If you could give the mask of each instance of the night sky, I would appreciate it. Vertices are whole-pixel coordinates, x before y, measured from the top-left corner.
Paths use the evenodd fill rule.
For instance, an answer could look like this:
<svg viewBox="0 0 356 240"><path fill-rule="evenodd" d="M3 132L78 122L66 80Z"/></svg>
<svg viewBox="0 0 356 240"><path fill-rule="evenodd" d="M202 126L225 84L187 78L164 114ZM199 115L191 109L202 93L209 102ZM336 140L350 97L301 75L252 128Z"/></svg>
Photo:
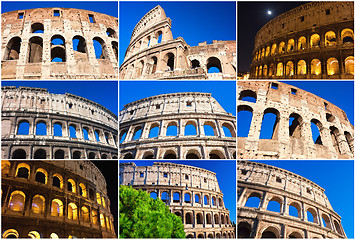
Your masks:
<svg viewBox="0 0 356 240"><path fill-rule="evenodd" d="M93 161L92 159L92 161L98 168L101 171L105 178L107 186L107 196L109 197L110 201L110 211L114 218L114 222L115 232L118 236L118 161L112 160L99 161L97 160Z"/></svg>
<svg viewBox="0 0 356 240"><path fill-rule="evenodd" d="M250 72L250 65L252 62L252 53L254 49L254 39L257 32L268 22L279 15L285 12L308 2L239 2L238 5L238 72ZM271 15L268 15L268 11L272 11Z"/></svg>

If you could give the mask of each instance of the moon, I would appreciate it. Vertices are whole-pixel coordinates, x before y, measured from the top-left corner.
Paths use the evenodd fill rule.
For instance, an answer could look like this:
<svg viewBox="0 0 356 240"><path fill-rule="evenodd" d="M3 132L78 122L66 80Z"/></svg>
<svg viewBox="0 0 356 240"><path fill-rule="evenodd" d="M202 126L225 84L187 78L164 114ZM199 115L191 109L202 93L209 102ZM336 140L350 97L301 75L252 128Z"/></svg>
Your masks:
<svg viewBox="0 0 356 240"><path fill-rule="evenodd" d="M267 13L269 15L273 14L272 13L272 11L268 10Z"/></svg>

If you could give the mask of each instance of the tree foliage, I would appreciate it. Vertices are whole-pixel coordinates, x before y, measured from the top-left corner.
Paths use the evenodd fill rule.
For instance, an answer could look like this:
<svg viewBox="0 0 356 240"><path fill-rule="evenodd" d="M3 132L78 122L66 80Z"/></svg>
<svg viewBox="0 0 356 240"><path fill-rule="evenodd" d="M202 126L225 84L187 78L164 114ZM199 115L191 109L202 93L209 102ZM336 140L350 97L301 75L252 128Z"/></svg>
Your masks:
<svg viewBox="0 0 356 240"><path fill-rule="evenodd" d="M119 216L120 228L119 238L185 238L184 227L181 218L170 212L169 208L164 203L164 202L158 199L152 199L147 192L140 190L136 190L129 186L122 186L120 188L120 195L119 193L120 200L119 204L120 210L120 218Z"/></svg>

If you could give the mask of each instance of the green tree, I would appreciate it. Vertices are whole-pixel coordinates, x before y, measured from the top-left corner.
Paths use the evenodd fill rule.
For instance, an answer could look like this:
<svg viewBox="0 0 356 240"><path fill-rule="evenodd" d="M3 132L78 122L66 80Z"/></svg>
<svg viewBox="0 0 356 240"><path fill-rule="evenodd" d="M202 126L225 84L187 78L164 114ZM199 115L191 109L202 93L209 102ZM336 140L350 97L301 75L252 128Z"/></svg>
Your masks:
<svg viewBox="0 0 356 240"><path fill-rule="evenodd" d="M122 238L185 238L184 226L183 226L181 218L170 212L169 208L165 204L164 202L158 199L152 199L148 193L141 190L136 190L129 186L120 185L120 202L119 200L120 215L119 220L120 224L119 237Z"/></svg>

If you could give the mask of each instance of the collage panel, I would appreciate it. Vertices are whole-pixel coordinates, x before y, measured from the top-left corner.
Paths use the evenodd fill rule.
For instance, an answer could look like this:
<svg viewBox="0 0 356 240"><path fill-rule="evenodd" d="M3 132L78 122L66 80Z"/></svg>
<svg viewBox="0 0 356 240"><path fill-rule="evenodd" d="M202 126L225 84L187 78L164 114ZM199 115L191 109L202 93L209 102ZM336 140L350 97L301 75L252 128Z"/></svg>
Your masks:
<svg viewBox="0 0 356 240"><path fill-rule="evenodd" d="M124 80L145 79L175 80L179 79L186 80L202 80L206 79L215 80L235 80L237 63L236 54L236 2L232 1L224 2L212 1L206 2L180 1L176 2L160 1L141 2L129 1L123 1L119 3L120 19L120 79ZM220 21L211 21L212 16L216 17ZM199 22L205 22L208 24L195 25Z"/></svg>
<svg viewBox="0 0 356 240"><path fill-rule="evenodd" d="M80 80L97 79L107 79L116 80L118 76L118 2L98 1L82 2L69 1L65 2L27 1L1 1L2 19L2 51L1 78L8 80L43 80L76 79Z"/></svg>
<svg viewBox="0 0 356 240"><path fill-rule="evenodd" d="M84 83L80 81L2 81L2 131L1 150L3 159L118 159L117 138L118 134L118 93L118 83L113 81L89 81Z"/></svg>
<svg viewBox="0 0 356 240"><path fill-rule="evenodd" d="M169 238L235 238L236 206L236 162L229 160L193 160L156 162L145 160L138 160L132 161L120 160L120 238L156 238L160 237ZM145 215L146 219L138 219L133 216ZM133 201L135 207L130 209ZM163 234L156 229L162 229Z"/></svg>
<svg viewBox="0 0 356 240"><path fill-rule="evenodd" d="M235 95L236 89L236 82L214 81L120 81L120 88L119 142L120 159L236 159L236 154L236 99Z"/></svg>
<svg viewBox="0 0 356 240"><path fill-rule="evenodd" d="M354 237L354 160L257 160L251 161L237 160L238 191L237 216L237 238L328 238L337 239Z"/></svg>
<svg viewBox="0 0 356 240"><path fill-rule="evenodd" d="M112 160L100 161L76 160L1 160L2 222L2 238L51 238L55 239L62 238L115 238L118 231L118 175L118 161Z"/></svg>
<svg viewBox="0 0 356 240"><path fill-rule="evenodd" d="M244 79L354 79L354 1L334 1L324 2L320 1L308 2L265 2L239 2L238 7L238 22L247 24L239 24L238 58L239 78ZM251 15L256 16L255 21L248 21Z"/></svg>

